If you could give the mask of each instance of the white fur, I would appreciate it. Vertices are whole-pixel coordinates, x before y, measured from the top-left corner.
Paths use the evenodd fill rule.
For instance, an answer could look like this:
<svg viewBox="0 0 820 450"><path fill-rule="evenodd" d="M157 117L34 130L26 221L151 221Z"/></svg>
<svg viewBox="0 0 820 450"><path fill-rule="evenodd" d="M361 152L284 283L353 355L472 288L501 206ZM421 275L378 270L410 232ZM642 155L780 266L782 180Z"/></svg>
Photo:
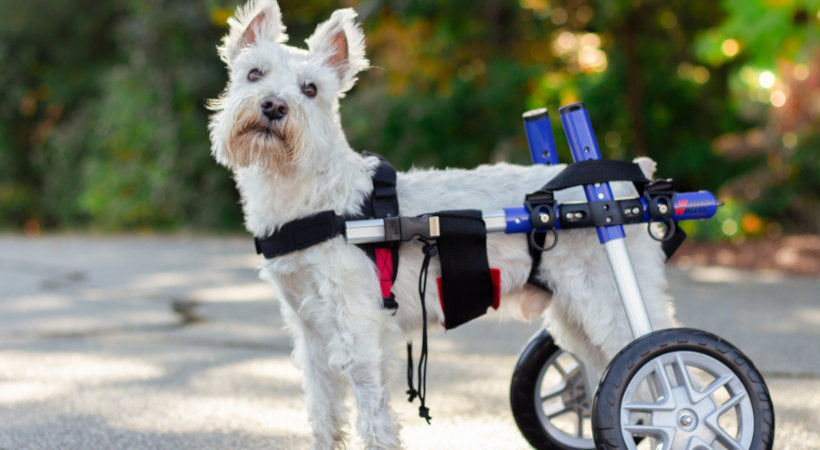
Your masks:
<svg viewBox="0 0 820 450"><path fill-rule="evenodd" d="M352 10L339 10L308 39L308 51L287 46L278 6L274 0L254 0L240 10L219 50L230 71L229 86L214 103L210 128L214 159L232 169L241 194L247 230L261 238L287 222L329 208L340 214L355 213L372 188L371 176L377 159L364 158L349 147L340 124L337 101L353 84L359 71L369 67L364 55L364 40ZM394 316L383 308L375 267L363 251L339 238L262 263L261 276L278 288L284 317L295 342L294 358L304 373L304 389L316 449L344 446L344 386L351 384L358 411L357 430L368 448L400 448L399 431L388 404L387 370L399 339L414 336L422 321L416 282L422 258L419 243L403 243L394 291L400 307ZM524 235L489 235L487 243L490 266L501 269L502 311L528 318L544 316L559 345L578 356L597 373L631 338L609 265L593 229L561 231L558 246L543 255L540 277L554 289L553 297L526 284L531 264ZM539 188L564 166L516 166L502 163L469 170L414 170L399 175L397 185L401 215L410 216L453 208L494 209L520 204L525 194ZM654 327L667 327L674 324L666 295L662 251L641 226L627 227L627 242ZM289 106L288 118L269 126L289 132L287 139L267 138L249 162L238 163L233 155L246 149L234 148L230 131L241 115L268 126L258 107L263 98L273 95L285 100ZM435 324L443 321L435 280L441 274L437 258L432 259L426 299L429 322ZM270 166L270 153L294 149L286 165ZM300 90L305 83L315 83L318 96L309 99ZM264 79L253 82L246 78L250 69L262 70ZM640 160L640 164L649 177L655 168L652 160ZM347 53L338 52L339 33L344 33Z"/></svg>

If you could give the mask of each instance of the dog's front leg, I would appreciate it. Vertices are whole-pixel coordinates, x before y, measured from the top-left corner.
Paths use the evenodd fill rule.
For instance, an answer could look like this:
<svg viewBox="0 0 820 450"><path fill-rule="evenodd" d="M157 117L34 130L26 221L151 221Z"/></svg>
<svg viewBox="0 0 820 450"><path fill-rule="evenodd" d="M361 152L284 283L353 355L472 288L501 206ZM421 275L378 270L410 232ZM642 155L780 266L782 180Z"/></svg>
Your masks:
<svg viewBox="0 0 820 450"><path fill-rule="evenodd" d="M385 341L386 330L390 325L387 321L389 316L371 296L351 296L347 293L337 298L340 303L334 320L337 337L328 343L332 366L336 366L348 379L352 387L358 411L357 428L367 449L387 449L400 448L399 429L390 409L387 382L384 378L383 365L386 358L391 358L392 340Z"/></svg>
<svg viewBox="0 0 820 450"><path fill-rule="evenodd" d="M315 322L311 320L306 320L299 316L287 302L282 302L282 314L294 338L294 358L303 372L302 385L309 417L313 432L313 440L312 447L317 450L343 448L345 435L343 428L346 422L344 405L345 381L339 373L330 367L325 337L320 333Z"/></svg>

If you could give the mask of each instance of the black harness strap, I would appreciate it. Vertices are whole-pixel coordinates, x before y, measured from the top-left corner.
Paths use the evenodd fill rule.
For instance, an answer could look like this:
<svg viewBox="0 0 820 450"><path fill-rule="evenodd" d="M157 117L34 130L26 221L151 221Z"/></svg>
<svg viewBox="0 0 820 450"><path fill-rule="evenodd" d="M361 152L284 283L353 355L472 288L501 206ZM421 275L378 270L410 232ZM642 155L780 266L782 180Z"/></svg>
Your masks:
<svg viewBox="0 0 820 450"><path fill-rule="evenodd" d="M537 277L543 253L540 249L528 244L528 251L529 251L532 263L530 272L528 276L527 283L543 290L551 294L553 291L549 286ZM534 239L537 245L543 248L545 243L547 232L534 232Z"/></svg>
<svg viewBox="0 0 820 450"><path fill-rule="evenodd" d="M398 217L399 209L396 187L396 181L397 177L395 168L381 156L370 152L363 152L363 156L373 156L379 158L379 163L372 177L373 187L372 193L365 201L360 210L361 218L375 218ZM366 252L372 261L378 266L377 249L387 250L391 253L392 265L391 283L395 283L399 261L399 242L386 242L384 243L360 244L356 245ZM399 306L395 299L395 295L391 291L389 296L383 298L383 305L384 309L396 310Z"/></svg>
<svg viewBox="0 0 820 450"><path fill-rule="evenodd" d="M649 181L644 175L638 164L624 161L602 159L595 160L580 161L569 165L540 189L538 191L555 191L575 186L616 181L630 181L637 184L640 193Z"/></svg>
<svg viewBox="0 0 820 450"><path fill-rule="evenodd" d="M328 210L300 219L289 222L283 225L279 230L264 238L254 238L257 254L262 254L269 259L284 255L295 251L307 248L335 237L343 233L345 229L345 217L336 215L333 211Z"/></svg>
<svg viewBox="0 0 820 450"><path fill-rule="evenodd" d="M363 156L372 156L379 159L379 163L372 177L373 185L373 192L371 197L365 203L362 207L362 214L374 218L394 217L398 216L399 209L398 204L396 186L397 175L394 167L385 159L381 156L370 152L363 152Z"/></svg>

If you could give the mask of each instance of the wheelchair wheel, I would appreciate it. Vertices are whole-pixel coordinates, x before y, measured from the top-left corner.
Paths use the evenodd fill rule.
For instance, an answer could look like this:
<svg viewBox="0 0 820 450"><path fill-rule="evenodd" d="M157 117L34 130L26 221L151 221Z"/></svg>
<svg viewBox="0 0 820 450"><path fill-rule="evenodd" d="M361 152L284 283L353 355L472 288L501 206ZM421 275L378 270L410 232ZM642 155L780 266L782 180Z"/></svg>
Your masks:
<svg viewBox="0 0 820 450"><path fill-rule="evenodd" d="M667 329L648 334L631 343L613 359L606 371L594 399L592 415L595 441L599 449L646 448L681 449L771 449L774 437L774 411L767 388L760 374L749 359L728 342L710 333L691 329ZM640 445L634 443L641 438Z"/></svg>
<svg viewBox="0 0 820 450"><path fill-rule="evenodd" d="M560 349L545 329L531 339L519 358L511 381L510 398L512 412L517 425L522 434L532 446L538 449L593 449L590 414L591 410L586 390L582 365L573 355Z"/></svg>

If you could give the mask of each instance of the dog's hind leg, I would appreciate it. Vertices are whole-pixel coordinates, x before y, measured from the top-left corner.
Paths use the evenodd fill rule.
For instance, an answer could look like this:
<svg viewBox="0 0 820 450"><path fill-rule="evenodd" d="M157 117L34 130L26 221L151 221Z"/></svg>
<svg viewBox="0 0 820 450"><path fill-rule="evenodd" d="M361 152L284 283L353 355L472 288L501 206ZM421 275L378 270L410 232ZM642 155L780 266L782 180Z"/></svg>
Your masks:
<svg viewBox="0 0 820 450"><path fill-rule="evenodd" d="M555 307L550 307L547 312L547 318L548 328L558 346L576 357L583 365L583 369L586 385L592 388L587 390L588 400L591 402L601 376L609 361L602 349L592 344L588 335L580 325L567 318L564 312Z"/></svg>
<svg viewBox="0 0 820 450"><path fill-rule="evenodd" d="M315 323L302 319L287 302L281 302L283 315L294 340L294 359L303 372L302 386L313 432L312 448L317 449L343 448L345 436L343 429L346 422L346 413L344 402L346 388L344 378L331 368L325 342Z"/></svg>

